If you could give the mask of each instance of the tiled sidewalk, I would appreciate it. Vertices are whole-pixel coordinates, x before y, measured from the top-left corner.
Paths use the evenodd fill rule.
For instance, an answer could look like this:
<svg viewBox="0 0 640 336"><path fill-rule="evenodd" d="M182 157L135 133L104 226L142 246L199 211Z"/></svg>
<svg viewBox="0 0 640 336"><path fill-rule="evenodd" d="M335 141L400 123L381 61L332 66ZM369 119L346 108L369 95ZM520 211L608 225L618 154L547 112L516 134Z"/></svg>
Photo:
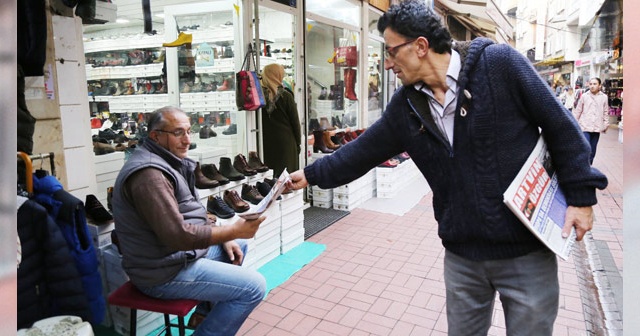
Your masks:
<svg viewBox="0 0 640 336"><path fill-rule="evenodd" d="M270 292L266 300L253 312L240 330L239 335L421 335L446 335L445 292L443 278L443 249L439 238L431 204L431 194L428 194L404 216L399 216L359 209L308 240L327 245L326 251L282 285ZM589 267L596 245L609 250L616 268L622 274L622 145L617 142L617 129L611 129L602 137L594 165L608 175L610 183L606 190L598 192L599 203L595 208L596 223L589 244L579 243L569 261L559 261L560 297L560 310L555 324L554 335L594 335L605 325L604 316L595 299L604 295L593 290L594 282L602 281L592 277ZM501 305L496 301L493 325L488 335L506 335ZM608 316L616 313L614 304Z"/></svg>

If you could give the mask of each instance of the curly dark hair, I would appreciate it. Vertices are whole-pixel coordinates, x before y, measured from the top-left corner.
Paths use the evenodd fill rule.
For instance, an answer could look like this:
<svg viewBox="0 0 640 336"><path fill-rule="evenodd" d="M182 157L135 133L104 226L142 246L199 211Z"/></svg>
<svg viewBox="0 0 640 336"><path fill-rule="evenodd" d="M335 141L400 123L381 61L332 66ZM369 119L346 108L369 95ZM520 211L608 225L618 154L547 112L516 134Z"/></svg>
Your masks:
<svg viewBox="0 0 640 336"><path fill-rule="evenodd" d="M451 52L452 42L451 36L449 31L442 21L441 17L428 7L426 5L424 1L416 0L406 0L390 7L388 11L379 19L377 27L382 34L388 27L399 34L409 38L417 38L422 36L426 38L435 52L441 54Z"/></svg>

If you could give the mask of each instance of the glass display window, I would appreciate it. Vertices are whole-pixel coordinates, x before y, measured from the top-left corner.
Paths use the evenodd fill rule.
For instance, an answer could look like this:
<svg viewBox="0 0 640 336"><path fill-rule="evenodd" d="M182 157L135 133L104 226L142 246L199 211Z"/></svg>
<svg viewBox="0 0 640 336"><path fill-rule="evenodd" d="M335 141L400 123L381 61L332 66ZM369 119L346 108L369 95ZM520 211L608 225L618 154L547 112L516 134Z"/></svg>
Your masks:
<svg viewBox="0 0 640 336"><path fill-rule="evenodd" d="M342 128L359 126L360 106L358 102L361 84L358 80L358 69L364 68L358 65L360 38L359 33L353 30L329 25L318 21L307 20L306 44L307 52L307 87L309 130L310 134L315 130L325 129L334 127Z"/></svg>

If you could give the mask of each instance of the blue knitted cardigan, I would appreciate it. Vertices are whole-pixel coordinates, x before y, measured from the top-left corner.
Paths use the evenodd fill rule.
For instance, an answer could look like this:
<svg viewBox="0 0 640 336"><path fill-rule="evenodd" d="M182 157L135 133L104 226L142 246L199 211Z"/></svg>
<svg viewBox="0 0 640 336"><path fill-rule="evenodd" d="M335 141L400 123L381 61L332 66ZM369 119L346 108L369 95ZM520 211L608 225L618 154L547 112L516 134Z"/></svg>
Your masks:
<svg viewBox="0 0 640 336"><path fill-rule="evenodd" d="M589 146L573 116L560 103L526 58L508 45L495 43L487 38L478 38L470 42L456 42L453 47L462 56L462 67L458 80L459 89L455 117L453 147L438 130L431 115L426 95L418 91L411 85L400 88L394 95L381 117L360 136L337 151L304 168L308 183L324 188L333 188L355 180L385 160L406 150L428 182L433 192L433 207L439 235L445 248L456 254L471 260L490 260L517 257L543 247L541 243L525 228L503 203L502 195L534 147L542 130L568 204L575 206L588 206L596 204L595 188L604 189L607 185L607 178L589 164Z"/></svg>

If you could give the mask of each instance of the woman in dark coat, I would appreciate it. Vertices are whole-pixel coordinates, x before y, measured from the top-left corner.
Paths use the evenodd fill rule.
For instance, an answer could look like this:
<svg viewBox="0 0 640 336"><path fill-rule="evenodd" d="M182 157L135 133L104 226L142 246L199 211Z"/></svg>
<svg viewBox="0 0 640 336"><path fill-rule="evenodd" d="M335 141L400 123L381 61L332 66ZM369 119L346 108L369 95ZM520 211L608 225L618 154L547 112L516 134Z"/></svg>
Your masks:
<svg viewBox="0 0 640 336"><path fill-rule="evenodd" d="M286 168L289 173L299 169L299 155L301 148L301 128L296 104L292 93L283 87L284 69L282 65L273 63L264 67L262 75L262 85L266 102L262 115L264 164L273 169L275 178Z"/></svg>

